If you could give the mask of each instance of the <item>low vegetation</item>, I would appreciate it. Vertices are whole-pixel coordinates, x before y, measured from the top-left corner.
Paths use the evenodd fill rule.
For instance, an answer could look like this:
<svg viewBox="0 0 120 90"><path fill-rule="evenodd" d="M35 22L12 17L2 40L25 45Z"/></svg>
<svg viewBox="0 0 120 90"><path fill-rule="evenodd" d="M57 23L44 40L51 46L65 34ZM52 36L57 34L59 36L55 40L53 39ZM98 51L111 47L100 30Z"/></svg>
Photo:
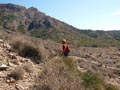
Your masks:
<svg viewBox="0 0 120 90"><path fill-rule="evenodd" d="M16 17L14 15L10 14L6 15L0 15L0 20L3 21L5 20L10 21L14 20Z"/></svg>
<svg viewBox="0 0 120 90"><path fill-rule="evenodd" d="M16 52L18 52L18 54L24 57L30 58L33 62L38 63L39 63L42 61L44 61L45 66L44 64L42 71L41 68L38 75L38 77L36 77L33 86L29 87L32 89L30 90L118 90L116 87L110 84L108 84L101 78L97 75L93 73L89 72L85 73L80 72L77 68L75 64L75 61L70 58L59 57L58 54L56 58L53 54L50 53L58 53L58 50L60 50L60 45L56 44L49 40L41 40L34 38L18 35L11 34L9 37L9 35L1 34L0 36L9 42L13 47ZM14 80L19 80L23 78L23 71L19 70L16 70L12 72L7 76L16 79ZM24 65L22 68L22 70L27 71L25 72L30 73L33 71L31 67L28 67L32 65ZM84 52L86 49L86 51L90 50L88 48L84 48ZM74 48L75 52L77 52L78 54L77 49L79 48ZM84 53L80 53L83 56ZM119 74L120 73L116 74L119 75ZM47 61L44 60L46 59Z"/></svg>
<svg viewBox="0 0 120 90"><path fill-rule="evenodd" d="M83 83L82 83L85 89L86 90L102 90L104 83L104 82L101 78L94 74L89 72L85 73L82 75L82 77Z"/></svg>
<svg viewBox="0 0 120 90"><path fill-rule="evenodd" d="M106 86L105 84L105 90L119 90L117 87L111 84L107 84Z"/></svg>
<svg viewBox="0 0 120 90"><path fill-rule="evenodd" d="M120 70L118 70L114 72L116 75L120 76Z"/></svg>
<svg viewBox="0 0 120 90"><path fill-rule="evenodd" d="M1 32L0 35L1 38L9 43L18 54L19 55L23 57L30 58L33 62L37 63L44 62L47 60L50 60L48 59L52 58L57 55L60 55L60 51L61 53L60 48L61 46L58 44L52 41L48 40L39 39L33 38L25 35L17 34L19 33L10 32L9 34L5 32L0 31Z"/></svg>
<svg viewBox="0 0 120 90"><path fill-rule="evenodd" d="M35 83L32 88L34 88L34 90L43 90L41 88L41 86L45 86L44 85L50 88L50 90L66 90L64 89L69 90L82 90L81 87L80 81L80 77L77 75L75 74L77 73L75 69L77 68L75 66L70 66L74 64L73 63L72 61L68 62L70 61L66 62L66 61L64 63L64 60L70 60L70 59L57 58L56 60L55 58L51 60L46 63L45 66L44 70L41 72L39 74L35 81ZM36 88L37 89L35 89L35 85L37 85ZM45 90L47 90L46 88ZM73 68L74 67L74 70Z"/></svg>
<svg viewBox="0 0 120 90"><path fill-rule="evenodd" d="M109 64L110 63L106 64L103 62L108 60L105 59L111 60L119 60L119 52L118 48L115 48L120 46L120 31L101 31L83 30L79 30L65 23L45 15L41 12L38 12L38 10L34 8L25 9L24 7L19 7L15 5L15 6L11 4L13 8L6 8L9 9L4 11L5 12L0 14L0 38L8 42L12 46L12 50L6 49L9 50L4 52L8 54L10 53L7 58L6 58L4 53L0 53L2 57L5 57L4 61L9 62L10 59L11 59L11 67L19 65L19 63L17 59L10 58L9 60L10 55L15 53L16 57L20 55L20 56L24 57L23 60L20 60L20 64L24 62L24 65L21 67L14 70L14 67L13 68L9 74L7 73L7 77L9 82L11 78L14 81L24 79L24 75L28 75L30 77L25 77L31 79L30 82L27 79L27 83L30 83L30 88L32 90L119 90L114 85L106 83L106 82L110 82L111 84L111 79L114 79L115 82L118 82L120 74L120 72L118 69L117 71L108 69L107 65L117 69L119 68L119 61L117 64L117 61L115 63ZM77 62L71 58L68 57L66 58L60 56L61 50L61 41L64 37L70 45L71 52L70 53L71 56L76 56L80 57L81 61ZM34 67L33 68L31 64L25 64L29 62L28 60L32 60L30 61L33 65ZM33 73L34 69L38 69ZM27 58L25 63L24 61L26 57ZM3 63L2 58L1 59L1 63ZM86 61L89 59L90 63ZM5 45L1 45L2 48ZM104 82L104 77L102 76L105 76L105 80ZM100 47L105 47L101 49ZM86 65L80 65L82 64L80 63L84 64ZM108 53L108 52L112 52L113 53ZM6 72L9 72L9 71L6 70ZM37 16L36 14L32 13L37 13ZM83 58L83 62L81 62L82 60ZM38 72L38 76L36 76L37 74ZM98 66L96 65L101 64ZM3 84L2 80L1 83ZM33 86L31 86L32 83ZM13 10L10 9L15 9ZM113 51L111 50L114 49ZM96 64L94 65L91 64ZM2 78L2 73L1 76Z"/></svg>
<svg viewBox="0 0 120 90"><path fill-rule="evenodd" d="M18 40L16 41L14 41L13 46L14 49L17 50L17 51L20 56L29 58L35 62L35 63L39 63L40 62L42 57L40 53L42 53L38 50L40 49L38 48L33 44L28 41L24 41Z"/></svg>
<svg viewBox="0 0 120 90"><path fill-rule="evenodd" d="M17 69L11 72L8 76L8 78L12 78L16 80L20 80L23 79L24 74L24 70L21 68L17 68Z"/></svg>
<svg viewBox="0 0 120 90"><path fill-rule="evenodd" d="M46 88L48 88L48 90L119 90L114 86L106 83L105 82L101 77L100 79L100 76L95 74L91 72L81 73L81 72L77 70L76 66L74 64L76 63L70 58L59 58L61 57L54 59L47 62L43 71L39 73L38 77L36 78L35 83L32 88L34 89L32 90L47 90Z"/></svg>
<svg viewBox="0 0 120 90"><path fill-rule="evenodd" d="M68 68L69 70L74 71L75 70L75 66L71 58L65 58L63 57L62 59L64 63Z"/></svg>
<svg viewBox="0 0 120 90"><path fill-rule="evenodd" d="M32 73L34 71L33 66L33 65L29 63L30 64L26 64L21 67L28 73Z"/></svg>

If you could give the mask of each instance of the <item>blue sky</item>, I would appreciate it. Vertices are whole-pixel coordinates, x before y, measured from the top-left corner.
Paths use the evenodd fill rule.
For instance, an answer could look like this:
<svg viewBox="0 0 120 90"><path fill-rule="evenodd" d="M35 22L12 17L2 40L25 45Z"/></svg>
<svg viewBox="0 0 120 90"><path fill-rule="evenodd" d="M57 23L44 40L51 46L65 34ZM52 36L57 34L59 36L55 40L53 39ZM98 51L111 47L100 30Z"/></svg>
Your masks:
<svg viewBox="0 0 120 90"><path fill-rule="evenodd" d="M24 6L28 8L34 6L32 7L36 7L38 10L43 12L50 16L65 22L71 25L80 29L84 29L101 30L120 30L120 0L0 0L0 3L11 3L20 5Z"/></svg>

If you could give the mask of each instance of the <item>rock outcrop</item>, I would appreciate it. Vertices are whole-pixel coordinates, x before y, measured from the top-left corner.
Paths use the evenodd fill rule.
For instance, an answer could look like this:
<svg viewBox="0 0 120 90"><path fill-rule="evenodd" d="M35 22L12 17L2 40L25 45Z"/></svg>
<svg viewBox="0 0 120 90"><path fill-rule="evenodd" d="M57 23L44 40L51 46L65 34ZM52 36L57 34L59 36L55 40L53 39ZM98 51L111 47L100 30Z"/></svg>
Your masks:
<svg viewBox="0 0 120 90"><path fill-rule="evenodd" d="M36 8L32 7L31 7L27 9L25 7L13 4L0 4L0 13L3 13L0 16L2 17L0 18L3 22L2 21L0 25L1 27L1 28L5 29L9 29L15 31L20 29L29 30L34 30L44 28L44 29L47 28L49 29L52 28L60 29L62 27L63 29L66 25L63 22L59 21L58 20L51 17L47 16L43 13L37 10Z"/></svg>

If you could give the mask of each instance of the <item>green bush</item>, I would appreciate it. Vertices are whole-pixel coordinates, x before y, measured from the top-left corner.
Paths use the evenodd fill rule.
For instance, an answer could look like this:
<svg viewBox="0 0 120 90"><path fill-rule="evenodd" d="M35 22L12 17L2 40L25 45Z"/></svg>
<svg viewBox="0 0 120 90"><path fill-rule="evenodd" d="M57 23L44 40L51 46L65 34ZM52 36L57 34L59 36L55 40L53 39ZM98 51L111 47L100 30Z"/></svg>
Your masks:
<svg viewBox="0 0 120 90"><path fill-rule="evenodd" d="M88 72L87 74L87 72L83 74L82 77L83 83L82 83L85 89L86 90L102 90L102 87L104 83L103 83L102 79L101 79L96 75L92 73Z"/></svg>
<svg viewBox="0 0 120 90"><path fill-rule="evenodd" d="M11 21L15 19L16 17L13 15L9 14L7 15L3 16L5 15L0 16L0 20L4 21L5 20Z"/></svg>
<svg viewBox="0 0 120 90"><path fill-rule="evenodd" d="M24 29L22 28L20 28L19 31L21 34L25 34L26 33Z"/></svg>

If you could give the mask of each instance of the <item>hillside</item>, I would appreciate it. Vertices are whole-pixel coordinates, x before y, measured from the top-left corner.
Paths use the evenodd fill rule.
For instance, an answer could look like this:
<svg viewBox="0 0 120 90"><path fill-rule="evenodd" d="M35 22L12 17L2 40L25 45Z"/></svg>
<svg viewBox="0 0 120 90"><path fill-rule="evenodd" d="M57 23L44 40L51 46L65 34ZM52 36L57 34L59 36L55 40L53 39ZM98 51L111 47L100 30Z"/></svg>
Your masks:
<svg viewBox="0 0 120 90"><path fill-rule="evenodd" d="M60 51L61 45L52 41L48 40L38 39L28 36L20 34L14 33L9 33L1 32L0 30L0 84L0 90L87 90L119 90L120 80L120 49L115 47L94 48L92 47L71 47L71 52L69 57L68 58L64 58L60 56Z"/></svg>
<svg viewBox="0 0 120 90"><path fill-rule="evenodd" d="M117 46L120 46L120 31L103 31L81 30L77 29L74 27L58 20L44 14L33 7L29 8L28 9L22 6L11 4L0 4L0 90L120 90L120 48ZM61 50L62 46L59 41L64 38L66 38L69 44L70 48L70 52L69 57L65 57L61 56Z"/></svg>
<svg viewBox="0 0 120 90"><path fill-rule="evenodd" d="M46 14L39 11L36 8L32 7L28 8L28 9L22 6L17 5L13 4L0 4L0 29L8 32L12 31L15 32L19 32L23 34L29 35L34 37L46 39L50 39L54 41L59 42L62 38L66 38L69 42L70 43L71 43L78 46L90 46L94 47L99 46L119 46L120 44L120 36L119 36L120 31L107 31L109 32L104 31L100 31L84 30L80 30L74 27L63 22L52 17L46 15Z"/></svg>
<svg viewBox="0 0 120 90"><path fill-rule="evenodd" d="M32 7L27 9L24 7L12 4L1 4L0 7L4 10L1 10L0 18L1 22L0 21L0 26L2 30L9 30L24 33L22 34L26 34L30 35L29 34L35 37L47 39L49 38L57 41L58 40L59 40L64 37L67 38L79 39L80 35L81 36L77 31L77 29L65 23L51 17L46 15L43 13L37 10L36 8Z"/></svg>
<svg viewBox="0 0 120 90"><path fill-rule="evenodd" d="M120 42L120 31L112 30L114 31L105 31L99 30L95 31L89 30L80 30L79 32L82 34L86 35L93 38L97 38L103 40L119 40Z"/></svg>

